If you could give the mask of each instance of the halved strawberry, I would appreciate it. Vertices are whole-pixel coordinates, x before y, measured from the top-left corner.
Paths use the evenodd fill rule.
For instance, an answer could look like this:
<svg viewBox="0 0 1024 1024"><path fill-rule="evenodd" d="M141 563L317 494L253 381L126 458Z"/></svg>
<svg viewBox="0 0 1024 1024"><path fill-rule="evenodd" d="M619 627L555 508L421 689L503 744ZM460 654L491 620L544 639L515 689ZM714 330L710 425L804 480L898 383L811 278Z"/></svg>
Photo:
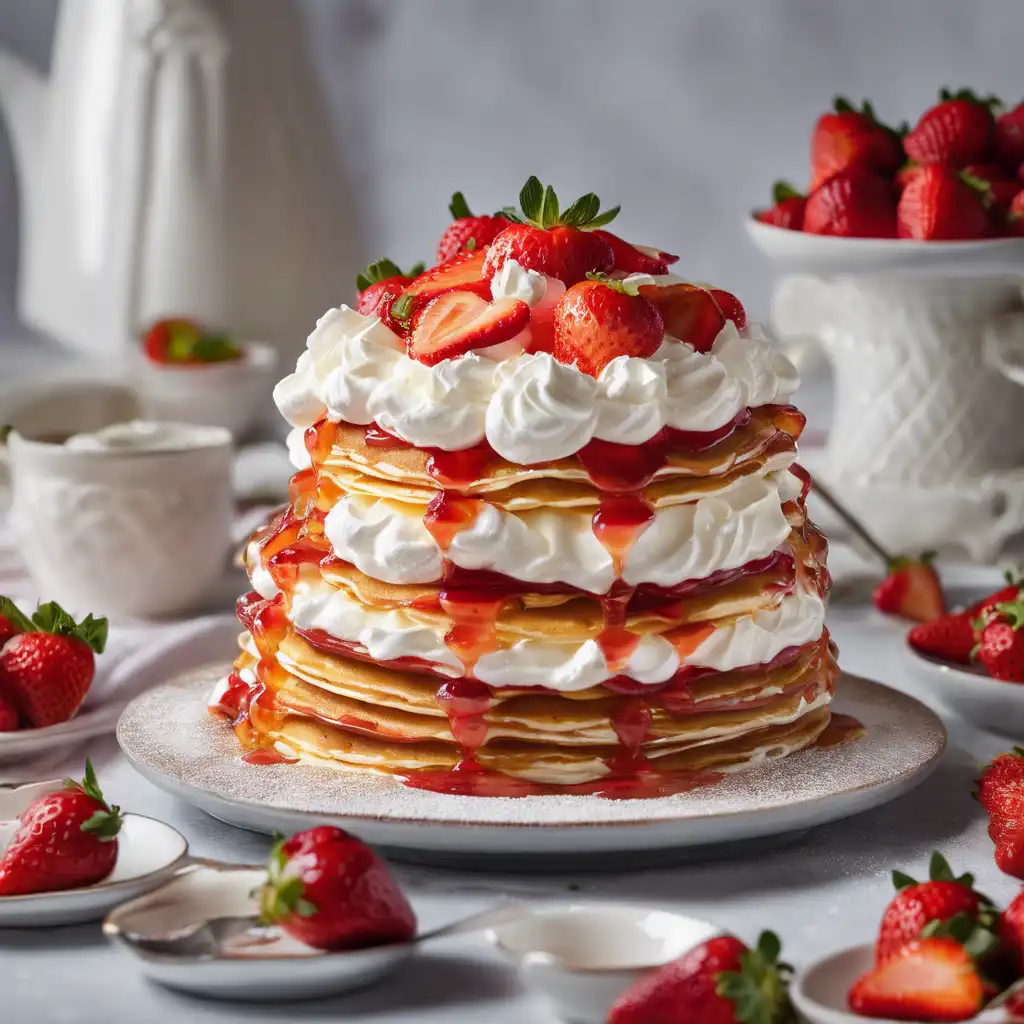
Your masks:
<svg viewBox="0 0 1024 1024"><path fill-rule="evenodd" d="M485 249L458 255L442 265L429 269L415 278L404 290L403 297L412 300L397 312L401 318L408 319L415 310L421 308L429 300L448 291L459 290L472 292L486 299L491 295L490 279L484 277L482 271L486 255Z"/></svg>
<svg viewBox="0 0 1024 1024"><path fill-rule="evenodd" d="M657 308L663 319L666 333L679 340L686 342L699 352L708 352L728 319L733 320L739 329L746 325L746 315L742 305L731 293L690 283L675 283L665 286L641 285L637 291Z"/></svg>
<svg viewBox="0 0 1024 1024"><path fill-rule="evenodd" d="M973 617L965 611L946 615L931 621L920 623L910 630L907 638L911 647L923 654L964 665L970 664L971 654L975 641L973 626Z"/></svg>
<svg viewBox="0 0 1024 1024"><path fill-rule="evenodd" d="M960 944L952 938L940 937L912 941L891 958L870 971L855 982L848 995L850 1009L863 1016L914 1021L962 1021L974 1016L981 1008L984 998L984 984L970 956Z"/></svg>
<svg viewBox="0 0 1024 1024"><path fill-rule="evenodd" d="M555 358L595 377L614 358L621 355L643 357L651 356L662 343L664 332L663 320L656 307L643 296L629 294L614 282L591 280L576 284L566 292L556 309L554 327L555 336L554 351Z"/></svg>
<svg viewBox="0 0 1024 1024"><path fill-rule="evenodd" d="M667 273L670 264L679 258L663 253L651 254L646 252L608 231L598 229L591 232L594 236L600 237L610 245L613 255L613 269L627 273L643 273L658 275Z"/></svg>
<svg viewBox="0 0 1024 1024"><path fill-rule="evenodd" d="M447 291L434 298L416 313L408 343L408 355L427 365L433 365L443 360L459 356L473 349L485 348L511 339L528 326L530 319L530 306L519 299L505 299L488 302L473 291Z"/></svg>

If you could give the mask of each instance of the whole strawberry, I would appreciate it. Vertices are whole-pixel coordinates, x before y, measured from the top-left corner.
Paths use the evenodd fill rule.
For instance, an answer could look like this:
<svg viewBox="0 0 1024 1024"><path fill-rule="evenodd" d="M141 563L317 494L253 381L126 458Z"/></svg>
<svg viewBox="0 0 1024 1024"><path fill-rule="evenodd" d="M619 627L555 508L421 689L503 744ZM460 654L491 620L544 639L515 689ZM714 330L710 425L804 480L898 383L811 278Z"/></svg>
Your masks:
<svg viewBox="0 0 1024 1024"><path fill-rule="evenodd" d="M731 320L739 331L746 326L747 320L744 308L737 298L727 291L696 284L677 281L663 285L642 284L638 288L638 294L650 301L661 315L666 334L689 345L699 352L709 352L727 320Z"/></svg>
<svg viewBox="0 0 1024 1024"><path fill-rule="evenodd" d="M893 238L896 234L896 200L892 184L873 170L856 165L834 175L811 192L805 204L803 230L808 233L846 237Z"/></svg>
<svg viewBox="0 0 1024 1024"><path fill-rule="evenodd" d="M415 914L385 864L364 843L338 828L323 826L299 833L274 845L268 867L268 878L261 893L261 912L265 923L276 923L302 942L319 949L352 949L410 940L416 933Z"/></svg>
<svg viewBox="0 0 1024 1024"><path fill-rule="evenodd" d="M994 146L996 155L1002 165L1012 174L1024 160L1024 103L1021 103L996 119L994 127Z"/></svg>
<svg viewBox="0 0 1024 1024"><path fill-rule="evenodd" d="M1004 575L1006 586L967 607L963 613L974 619L984 615L989 609L1000 603L1016 601L1021 595L1021 588L1024 583L1017 573L1007 570Z"/></svg>
<svg viewBox="0 0 1024 1024"><path fill-rule="evenodd" d="M20 630L11 619L4 615L0 615L0 648L1 650L7 641L17 634Z"/></svg>
<svg viewBox="0 0 1024 1024"><path fill-rule="evenodd" d="M1024 973L1024 890L1014 898L1002 915L1000 935L1005 953L1010 960L1014 977L1021 977Z"/></svg>
<svg viewBox="0 0 1024 1024"><path fill-rule="evenodd" d="M498 234L507 227L509 223L502 214L477 216L471 212L462 192L456 192L452 195L449 209L454 221L448 226L439 243L436 254L437 263L442 264L460 253L476 251L489 245Z"/></svg>
<svg viewBox="0 0 1024 1024"><path fill-rule="evenodd" d="M877 121L871 102L865 101L859 110L843 97L837 97L834 102L834 111L826 113L819 118L813 131L811 147L812 191L834 175L853 166L861 166L886 174L894 173L903 161L899 133Z"/></svg>
<svg viewBox="0 0 1024 1024"><path fill-rule="evenodd" d="M919 240L958 240L979 239L991 235L992 221L986 204L990 201L988 184L953 171L940 164L923 165L900 195L897 213L898 221L898 237Z"/></svg>
<svg viewBox="0 0 1024 1024"><path fill-rule="evenodd" d="M908 642L913 649L925 655L958 664L969 665L971 661L971 654L975 644L975 636L973 628L973 617L966 611L943 615L936 619L915 625L907 635Z"/></svg>
<svg viewBox="0 0 1024 1024"><path fill-rule="evenodd" d="M984 162L993 142L994 124L992 109L998 102L994 97L980 98L969 90L950 91L944 88L940 93L940 102L927 110L914 128L903 137L903 147L908 159L921 164L936 164L955 170L962 168L969 164Z"/></svg>
<svg viewBox="0 0 1024 1024"><path fill-rule="evenodd" d="M753 951L734 936L722 935L700 944L679 959L643 977L631 986L613 1005L606 1024L678 1024L683 1021L698 1024L789 1024L796 1019L788 995L789 965L779 962L780 942L773 933L763 931Z"/></svg>
<svg viewBox="0 0 1024 1024"><path fill-rule="evenodd" d="M365 271L357 276L357 311L365 316L376 315L394 331L397 326L392 318L391 308L409 284L423 271L424 267L422 263L416 265L407 273L403 273L397 265L388 259L384 258L368 266Z"/></svg>
<svg viewBox="0 0 1024 1024"><path fill-rule="evenodd" d="M770 208L754 212L756 219L761 222L792 230L801 230L803 226L806 198L785 181L776 181L773 186L772 193L773 204Z"/></svg>
<svg viewBox="0 0 1024 1024"><path fill-rule="evenodd" d="M1024 600L1019 597L1015 600L997 603L987 609L975 623L975 629L979 636L977 648L974 653L975 658L993 678L1009 682L1024 683L1024 633L1020 630L1024 622Z"/></svg>
<svg viewBox="0 0 1024 1024"><path fill-rule="evenodd" d="M629 294L615 281L585 281L568 288L555 311L554 328L554 356L561 362L575 366L583 372L596 377L613 358L619 356L650 357L662 343L665 328L661 315L652 303L640 295Z"/></svg>
<svg viewBox="0 0 1024 1024"><path fill-rule="evenodd" d="M998 913L990 903L973 889L973 876L966 874L955 878L944 856L936 852L931 859L928 881L920 883L900 872L893 872L893 881L898 891L883 915L876 944L876 961L881 964L894 956L910 942L923 936L948 935L965 945L979 958L991 952L997 944Z"/></svg>
<svg viewBox="0 0 1024 1024"><path fill-rule="evenodd" d="M0 653L0 691L31 728L41 728L71 720L88 694L95 672L95 654L104 652L109 626L105 618L96 619L90 614L79 624L55 602L40 605L29 619L8 597L0 597L0 614L16 624L21 632L6 643Z"/></svg>
<svg viewBox="0 0 1024 1024"><path fill-rule="evenodd" d="M678 257L658 250L648 250L642 249L603 229L595 229L591 233L609 244L613 254L613 270L629 274L634 273L644 273L654 275L667 274L669 265L678 261Z"/></svg>
<svg viewBox="0 0 1024 1024"><path fill-rule="evenodd" d="M874 591L873 600L876 608L883 613L901 616L916 622L928 622L939 618L946 613L946 603L940 580L933 566L934 552L926 552L917 559L900 555L890 564L888 574Z"/></svg>
<svg viewBox="0 0 1024 1024"><path fill-rule="evenodd" d="M599 198L593 193L585 194L561 212L558 199L551 186L544 187L536 176L530 176L520 193L520 212L507 207L502 214L513 223L500 233L490 245L484 265L484 276L491 279L508 259L513 259L525 268L556 278L569 287L584 280L588 273L606 273L612 270L615 260L612 246L594 230L607 224L619 213L619 206L602 213Z"/></svg>
<svg viewBox="0 0 1024 1024"><path fill-rule="evenodd" d="M40 797L22 813L18 830L0 861L0 897L66 890L99 883L111 873L117 860L118 846L117 838L122 822L119 808L107 804L100 789L91 763L87 760L84 780L80 783L67 779L63 790Z"/></svg>
<svg viewBox="0 0 1024 1024"><path fill-rule="evenodd" d="M1015 747L1010 751L1001 754L985 767L977 781L975 795L989 816L989 835L997 845L1004 839L1024 838L1024 748Z"/></svg>

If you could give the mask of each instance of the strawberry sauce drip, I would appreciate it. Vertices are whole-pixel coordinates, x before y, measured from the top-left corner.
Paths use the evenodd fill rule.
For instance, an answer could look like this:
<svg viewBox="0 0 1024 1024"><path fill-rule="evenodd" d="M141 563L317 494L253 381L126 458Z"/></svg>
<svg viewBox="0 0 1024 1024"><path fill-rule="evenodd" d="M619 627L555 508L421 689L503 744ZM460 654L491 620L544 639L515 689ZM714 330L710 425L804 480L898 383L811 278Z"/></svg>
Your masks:
<svg viewBox="0 0 1024 1024"><path fill-rule="evenodd" d="M447 681L437 690L436 699L448 717L452 733L465 758L471 758L476 751L486 741L488 728L484 716L493 704L493 692L489 686L471 677Z"/></svg>
<svg viewBox="0 0 1024 1024"><path fill-rule="evenodd" d="M430 450L426 465L427 473L445 488L460 491L464 490L484 476L490 463L495 456L493 449L485 440L473 447L455 451L447 451L435 448Z"/></svg>
<svg viewBox="0 0 1024 1024"><path fill-rule="evenodd" d="M866 734L866 730L862 723L852 716L841 713L833 712L827 726L815 742L814 746L820 749L828 749L861 739Z"/></svg>
<svg viewBox="0 0 1024 1024"><path fill-rule="evenodd" d="M613 587L606 596L601 598L603 621L603 628L596 641L611 672L618 673L624 670L641 639L640 635L625 628L627 609L633 592L631 588L625 587L617 588Z"/></svg>
<svg viewBox="0 0 1024 1024"><path fill-rule="evenodd" d="M329 455L337 437L338 425L331 422L325 418L305 430L304 439L306 448L310 455L314 468L319 467Z"/></svg>
<svg viewBox="0 0 1024 1024"><path fill-rule="evenodd" d="M236 603L236 614L239 620L252 636L259 652L263 658L271 657L287 633L289 622L284 608L282 594L272 599L264 599L257 593L251 592L240 597Z"/></svg>
<svg viewBox="0 0 1024 1024"><path fill-rule="evenodd" d="M624 563L629 551L640 535L654 519L654 511L640 496L603 497L592 521L592 527L594 534L612 558L616 578L623 575Z"/></svg>
<svg viewBox="0 0 1024 1024"><path fill-rule="evenodd" d="M457 534L472 524L485 504L482 500L458 497L446 491L441 491L429 504L423 518L424 525L442 551L446 552Z"/></svg>
<svg viewBox="0 0 1024 1024"><path fill-rule="evenodd" d="M496 621L505 602L505 597L487 591L453 590L442 589L439 596L442 609L454 622L445 637L446 645L462 663L467 675L471 675L478 659L497 648Z"/></svg>
<svg viewBox="0 0 1024 1024"><path fill-rule="evenodd" d="M266 766L282 764L295 764L299 759L287 757L271 747L257 747L242 755L241 760L246 763L252 765Z"/></svg>
<svg viewBox="0 0 1024 1024"><path fill-rule="evenodd" d="M364 442L368 447L387 448L410 448L410 444L401 438L381 428L376 423L372 423L366 427L364 435Z"/></svg>

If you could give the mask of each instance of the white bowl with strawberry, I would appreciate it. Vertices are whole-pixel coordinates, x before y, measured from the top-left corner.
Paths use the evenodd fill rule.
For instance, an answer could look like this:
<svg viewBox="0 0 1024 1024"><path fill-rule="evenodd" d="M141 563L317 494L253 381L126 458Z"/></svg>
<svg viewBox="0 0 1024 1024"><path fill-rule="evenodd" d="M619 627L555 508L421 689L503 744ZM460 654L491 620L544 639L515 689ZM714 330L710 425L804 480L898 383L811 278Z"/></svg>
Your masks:
<svg viewBox="0 0 1024 1024"><path fill-rule="evenodd" d="M126 813L106 802L89 761L82 783L58 780L10 789L0 788L0 928L57 926L98 920L114 906L159 886L187 863L188 845L183 836L172 827L149 817Z"/></svg>

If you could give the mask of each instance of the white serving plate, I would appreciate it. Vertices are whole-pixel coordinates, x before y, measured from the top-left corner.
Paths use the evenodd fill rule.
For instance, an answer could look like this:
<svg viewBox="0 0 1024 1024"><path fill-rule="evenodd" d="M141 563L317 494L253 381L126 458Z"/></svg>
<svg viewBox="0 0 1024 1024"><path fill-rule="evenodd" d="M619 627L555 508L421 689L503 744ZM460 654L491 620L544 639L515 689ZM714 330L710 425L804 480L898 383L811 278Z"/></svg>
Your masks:
<svg viewBox="0 0 1024 1024"><path fill-rule="evenodd" d="M1019 275L1024 264L1024 238L967 241L925 242L906 239L871 239L824 236L781 228L747 217L745 222L749 236L754 245L786 271L816 274L882 275L892 273L961 276L1001 276Z"/></svg>
<svg viewBox="0 0 1024 1024"><path fill-rule="evenodd" d="M115 726L123 706L107 704L81 713L71 720L48 727L0 733L0 765L17 761L50 751L71 747L89 738L110 733Z"/></svg>
<svg viewBox="0 0 1024 1024"><path fill-rule="evenodd" d="M710 847L804 830L871 809L911 789L926 777L944 749L947 733L938 717L913 697L846 673L840 679L836 709L856 716L868 729L860 741L824 750L812 750L725 777L718 783L683 794L658 799L610 800L592 796L542 796L513 799L437 795L406 787L386 775L340 772L309 766L244 764L232 730L207 713L206 702L215 680L226 668L190 673L137 697L123 714L116 733L123 751L140 773L162 789L231 824L258 831L288 833L325 823L349 829L395 858L500 869L550 867L561 859L579 870L582 857L599 869L646 862L664 864L671 851L707 855Z"/></svg>
<svg viewBox="0 0 1024 1024"><path fill-rule="evenodd" d="M123 957L150 979L168 987L211 998L262 1002L307 999L334 995L373 984L399 969L418 948L412 943L397 943L361 950L329 952L313 949L277 930L270 940L250 947L241 942L233 943L229 953L206 956L187 956L148 952L133 944L123 933L132 932L145 936L160 936L218 916L244 916L258 913L257 893L266 876L265 870L225 865L196 867L158 890L120 906L104 920L103 931Z"/></svg>
<svg viewBox="0 0 1024 1024"><path fill-rule="evenodd" d="M962 666L922 654L906 644L906 657L915 674L924 680L930 691L947 710L979 728L1019 738L1024 731L1024 685L993 679L981 667Z"/></svg>
<svg viewBox="0 0 1024 1024"><path fill-rule="evenodd" d="M100 919L115 906L159 886L189 863L187 840L175 829L153 818L127 813L118 840L118 858L112 874L96 885L54 893L43 893L20 896L0 896L0 928L45 927L80 923ZM0 854L7 847L17 828L16 817L38 797L62 788L61 780L56 780L9 789L0 788Z"/></svg>

